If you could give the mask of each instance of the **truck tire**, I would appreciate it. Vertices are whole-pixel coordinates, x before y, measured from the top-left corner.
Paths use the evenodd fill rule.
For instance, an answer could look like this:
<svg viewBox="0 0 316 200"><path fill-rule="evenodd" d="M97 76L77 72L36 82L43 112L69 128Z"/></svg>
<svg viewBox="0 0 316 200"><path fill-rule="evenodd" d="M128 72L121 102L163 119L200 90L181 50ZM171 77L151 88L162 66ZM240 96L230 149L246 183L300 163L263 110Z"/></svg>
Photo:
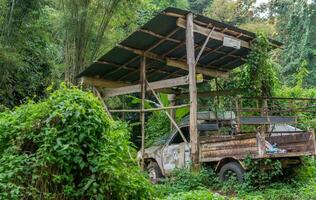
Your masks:
<svg viewBox="0 0 316 200"><path fill-rule="evenodd" d="M229 178L229 173L232 173L237 176L236 177L238 181L238 182L242 183L244 180L244 175L245 171L241 165L237 162L230 162L222 166L219 173L219 177L222 182L227 181Z"/></svg>
<svg viewBox="0 0 316 200"><path fill-rule="evenodd" d="M148 170L150 180L152 184L157 184L159 182L160 178L164 177L163 176L161 170L159 166L156 161L152 161L148 164L147 168L147 172Z"/></svg>

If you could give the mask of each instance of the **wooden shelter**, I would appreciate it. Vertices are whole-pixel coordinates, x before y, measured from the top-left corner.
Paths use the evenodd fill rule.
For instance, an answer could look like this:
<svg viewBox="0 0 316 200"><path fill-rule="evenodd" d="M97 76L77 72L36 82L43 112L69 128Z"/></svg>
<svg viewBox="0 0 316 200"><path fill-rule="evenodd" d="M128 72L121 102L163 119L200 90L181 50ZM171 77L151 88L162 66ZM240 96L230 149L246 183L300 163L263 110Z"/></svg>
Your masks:
<svg viewBox="0 0 316 200"><path fill-rule="evenodd" d="M186 106L190 106L190 133L191 155L193 164L198 165L199 161L198 148L197 119L197 81L201 82L201 74L205 80L209 80L213 78L228 78L229 72L240 65L244 64L246 57L251 50L251 43L255 38L255 34L208 18L204 16L194 14L188 11L174 8L167 8L112 49L98 60L94 62L79 75L82 79L82 84L98 87L108 88L105 97L108 97L141 92L141 108L136 110L117 110L120 112L140 112L142 143L141 150L144 154L144 144L145 132L144 128L145 118L145 112L160 110L174 109ZM161 89L179 87L177 86L189 85L189 105L175 105L167 107L163 106L156 91ZM160 108L150 109L145 109L144 104L147 91L151 91L161 106ZM171 114L166 111L173 125L178 128ZM282 44L271 39L271 45L278 47Z"/></svg>

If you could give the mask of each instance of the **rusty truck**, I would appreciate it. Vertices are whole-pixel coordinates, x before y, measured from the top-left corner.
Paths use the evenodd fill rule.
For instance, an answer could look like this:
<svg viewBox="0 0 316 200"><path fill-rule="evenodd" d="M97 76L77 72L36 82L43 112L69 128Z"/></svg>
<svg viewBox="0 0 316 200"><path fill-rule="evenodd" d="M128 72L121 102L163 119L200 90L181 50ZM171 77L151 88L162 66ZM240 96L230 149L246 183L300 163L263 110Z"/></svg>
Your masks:
<svg viewBox="0 0 316 200"><path fill-rule="evenodd" d="M238 181L242 182L246 169L242 161L248 156L254 159L261 159L265 158L278 159L281 163L283 168L289 167L300 164L303 156L315 156L315 137L313 129L303 131L292 124L297 124L297 117L281 115L275 115L270 109L270 115L250 116L242 116L240 113L244 110L240 108L234 111L218 112L210 111L198 112L199 154L199 162L208 166L212 166L219 176L220 180L225 181L230 173L234 173ZM176 168L184 168L189 167L191 162L190 149L189 118L187 117L179 124L178 129L174 128L172 132L168 135L158 139L153 145L145 149L144 159L146 168L149 174L150 179L153 183L157 183L162 177L167 176ZM255 126L255 129L245 131L241 130L241 126ZM138 158L141 159L141 152L138 152ZM250 109L246 109L248 113ZM181 133L177 130L181 129Z"/></svg>

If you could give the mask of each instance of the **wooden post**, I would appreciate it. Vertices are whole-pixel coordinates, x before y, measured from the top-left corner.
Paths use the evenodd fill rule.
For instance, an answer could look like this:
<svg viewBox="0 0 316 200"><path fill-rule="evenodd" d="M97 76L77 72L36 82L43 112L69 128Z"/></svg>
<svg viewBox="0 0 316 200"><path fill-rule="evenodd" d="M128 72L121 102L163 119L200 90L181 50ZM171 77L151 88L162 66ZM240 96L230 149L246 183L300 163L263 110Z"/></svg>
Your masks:
<svg viewBox="0 0 316 200"><path fill-rule="evenodd" d="M240 121L241 113L239 101L239 100L238 96L235 100L236 110L236 116L237 114L236 119L237 123L236 132L239 133L240 133L241 129Z"/></svg>
<svg viewBox="0 0 316 200"><path fill-rule="evenodd" d="M168 97L169 102L170 100L170 105L168 106L175 106L175 94L169 94ZM170 117L171 115L172 119L176 120L175 117L176 119L175 112L177 110L173 109L170 109L169 111L170 113ZM170 130L172 131L174 127L172 121L170 121Z"/></svg>
<svg viewBox="0 0 316 200"><path fill-rule="evenodd" d="M145 106L146 86L146 57L143 56L141 60L141 64L140 69L141 67L140 74L141 93L141 110L140 114L141 128L141 152L142 156L141 165L142 170L144 170L144 163L145 145L145 114L144 110Z"/></svg>
<svg viewBox="0 0 316 200"><path fill-rule="evenodd" d="M186 19L187 17L186 34L186 46L187 58L187 62L189 69L189 81L190 103L190 136L191 152L191 156L193 167L193 169L198 169L199 167L199 140L197 128L197 97L196 78L195 59L195 55L193 25L193 13L188 13Z"/></svg>

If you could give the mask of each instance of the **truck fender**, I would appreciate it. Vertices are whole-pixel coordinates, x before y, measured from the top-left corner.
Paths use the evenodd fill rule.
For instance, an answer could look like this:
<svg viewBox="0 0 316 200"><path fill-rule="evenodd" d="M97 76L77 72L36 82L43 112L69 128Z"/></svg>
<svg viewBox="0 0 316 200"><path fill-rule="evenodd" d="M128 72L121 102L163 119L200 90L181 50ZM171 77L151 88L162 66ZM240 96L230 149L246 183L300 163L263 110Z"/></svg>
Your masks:
<svg viewBox="0 0 316 200"><path fill-rule="evenodd" d="M215 171L215 172L219 172L222 166L230 162L236 162L240 164L244 170L246 169L243 163L243 162L240 161L240 160L233 157L227 157L225 158L224 158L217 162L219 163L216 164Z"/></svg>
<svg viewBox="0 0 316 200"><path fill-rule="evenodd" d="M146 158L145 161L145 166L147 167L150 163L151 162L156 162L158 165L160 169L160 171L161 171L163 176L165 176L165 174L162 164L162 162L160 162L155 159L150 157L151 158Z"/></svg>

